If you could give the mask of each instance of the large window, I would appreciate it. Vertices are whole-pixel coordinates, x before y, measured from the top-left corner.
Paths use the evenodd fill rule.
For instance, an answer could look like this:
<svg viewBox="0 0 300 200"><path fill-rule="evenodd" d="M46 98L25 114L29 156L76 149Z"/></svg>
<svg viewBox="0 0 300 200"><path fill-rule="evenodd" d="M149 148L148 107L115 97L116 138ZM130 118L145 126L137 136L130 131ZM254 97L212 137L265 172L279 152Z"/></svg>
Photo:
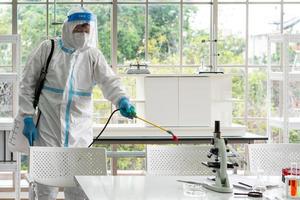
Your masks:
<svg viewBox="0 0 300 200"><path fill-rule="evenodd" d="M267 51L267 35L271 33L300 33L300 19L299 14L300 3L296 0L283 1L277 0L221 0L217 2L208 0L99 0L57 0L55 4L54 0L0 0L0 34L6 34L17 33L21 34L22 65L24 65L31 50L48 37L60 36L61 32L61 24L64 20L70 8L77 5L83 5L89 8L97 15L98 31L98 46L104 54L109 64L120 74L124 74L130 63L145 62L153 74L196 74L199 67L210 66L215 58L219 70L232 74L233 114L233 121L247 126L247 130L265 136L267 119L266 109ZM94 123L104 123L113 109L112 105L104 99L100 89L96 87L94 91ZM143 106L143 101L136 90L139 81L134 77L122 76L124 85L137 106ZM10 61L1 56L1 63L8 63L0 66L1 72L12 70L8 67ZM125 119L121 117L115 117L113 123L135 123L135 121ZM11 47L1 45L0 50L1 55L9 54ZM213 45L210 41L217 39L217 49L213 52ZM213 18L213 11L217 11L217 18ZM126 148L133 149L141 147L127 146ZM278 54L274 55L274 61L278 60ZM293 137L298 137L299 133L295 133ZM279 134L277 130L273 131Z"/></svg>

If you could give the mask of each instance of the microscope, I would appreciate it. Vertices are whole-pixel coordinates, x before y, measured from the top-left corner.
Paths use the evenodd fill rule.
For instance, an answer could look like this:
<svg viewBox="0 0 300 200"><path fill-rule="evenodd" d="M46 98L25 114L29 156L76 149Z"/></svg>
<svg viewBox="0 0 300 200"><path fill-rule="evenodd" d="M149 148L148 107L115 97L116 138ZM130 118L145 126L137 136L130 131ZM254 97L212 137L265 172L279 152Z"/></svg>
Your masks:
<svg viewBox="0 0 300 200"><path fill-rule="evenodd" d="M214 136L212 143L214 147L210 149L210 151L207 156L210 158L213 156L215 157L215 161L211 162L202 162L202 164L210 168L213 168L213 172L216 172L215 181L212 185L207 183L202 186L206 188L208 188L207 189L222 193L230 193L233 191L232 187L229 182L228 174L227 173L227 169L232 169L239 164L235 163L231 163L227 162L227 152L230 151L226 149L227 141L223 138L221 138L220 125L220 121L215 121L215 125Z"/></svg>

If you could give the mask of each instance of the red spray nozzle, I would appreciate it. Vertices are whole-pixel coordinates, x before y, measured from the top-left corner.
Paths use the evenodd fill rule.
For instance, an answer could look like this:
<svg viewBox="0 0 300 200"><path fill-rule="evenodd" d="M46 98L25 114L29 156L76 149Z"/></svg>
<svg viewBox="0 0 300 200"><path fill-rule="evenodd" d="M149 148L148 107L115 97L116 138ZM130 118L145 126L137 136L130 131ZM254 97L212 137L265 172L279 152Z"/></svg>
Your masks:
<svg viewBox="0 0 300 200"><path fill-rule="evenodd" d="M176 142L180 141L179 140L179 139L175 134L174 135L172 131L168 130L167 129L167 134L168 132L171 136L172 134L172 140Z"/></svg>

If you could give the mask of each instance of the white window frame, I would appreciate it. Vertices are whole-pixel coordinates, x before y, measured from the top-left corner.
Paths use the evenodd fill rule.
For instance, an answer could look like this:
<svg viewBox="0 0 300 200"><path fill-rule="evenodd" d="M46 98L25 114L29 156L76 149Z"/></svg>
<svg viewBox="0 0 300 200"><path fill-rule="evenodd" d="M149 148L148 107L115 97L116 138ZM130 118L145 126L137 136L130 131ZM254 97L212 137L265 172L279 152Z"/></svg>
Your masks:
<svg viewBox="0 0 300 200"><path fill-rule="evenodd" d="M18 86L19 81L20 67L20 36L16 34L12 34L14 35L0 35L0 45L1 43L8 44L12 44L12 72L8 73L0 73L0 81L8 81L12 83L13 83L13 87L12 102L13 103L12 108L12 112L13 116L10 117L15 117L18 111L18 92L19 84Z"/></svg>
<svg viewBox="0 0 300 200"><path fill-rule="evenodd" d="M111 30L112 46L111 50L112 52L112 58L111 63L114 70L116 71L117 67L122 67L122 65L118 65L117 60L117 56L115 52L117 52L117 11L117 5L122 4L145 4L146 8L145 17L145 31L146 41L148 38L148 5L153 4L180 4L180 20L183 21L183 4L212 4L211 21L211 29L210 33L211 39L217 38L218 22L218 5L223 4L242 4L246 5L246 19L245 26L246 30L245 35L246 40L245 57L245 63L241 65L218 65L216 58L217 57L211 56L217 52L216 44L211 43L210 48L210 64L214 64L218 67L239 67L245 70L245 90L244 98L245 108L244 123L247 124L249 120L267 120L266 118L254 117L248 116L248 100L249 96L248 73L249 68L266 68L266 65L249 65L248 61L249 51L248 47L249 39L249 5L254 4L277 4L281 6L280 16L281 20L280 32L283 33L283 11L284 5L289 4L300 4L300 2L278 1L253 1L249 2L249 0L238 2L233 1L231 2L219 2L216 0L212 0L212 3L206 2L185 2L181 0L178 2L149 2L149 0L145 0L145 2L129 2L117 2L117 0L112 0L112 2L86 2L82 0L77 2L57 2L57 4L79 4L83 5L88 4L112 4L112 32ZM0 2L0 5L12 5L12 34L18 34L17 17L17 11L18 5L25 4L41 4L46 5L46 12L47 16L46 21L46 33L49 34L49 29L48 31L49 23L49 5L55 3L48 0L41 2L33 2L25 1L19 2L17 0L7 1ZM149 66L154 68L159 67L180 67L180 73L182 73L182 68L186 66L193 67L198 67L198 65L182 65L182 24L180 21L180 45L179 43L180 51L180 62L178 66L170 65L159 65ZM147 49L147 40L146 42L146 60L148 54ZM236 119L240 119L237 116Z"/></svg>

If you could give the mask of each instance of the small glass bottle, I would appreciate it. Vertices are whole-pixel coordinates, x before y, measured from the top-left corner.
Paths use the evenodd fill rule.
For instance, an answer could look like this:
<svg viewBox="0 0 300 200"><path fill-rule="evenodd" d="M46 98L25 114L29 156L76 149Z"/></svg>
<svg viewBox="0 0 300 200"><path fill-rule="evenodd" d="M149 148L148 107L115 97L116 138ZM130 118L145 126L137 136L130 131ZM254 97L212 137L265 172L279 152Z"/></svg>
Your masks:
<svg viewBox="0 0 300 200"><path fill-rule="evenodd" d="M297 189L298 191L298 180L290 180L290 193L291 197L296 197L298 192ZM290 171L291 170L290 174L293 176L297 176L297 163L293 162L291 163L291 167Z"/></svg>

